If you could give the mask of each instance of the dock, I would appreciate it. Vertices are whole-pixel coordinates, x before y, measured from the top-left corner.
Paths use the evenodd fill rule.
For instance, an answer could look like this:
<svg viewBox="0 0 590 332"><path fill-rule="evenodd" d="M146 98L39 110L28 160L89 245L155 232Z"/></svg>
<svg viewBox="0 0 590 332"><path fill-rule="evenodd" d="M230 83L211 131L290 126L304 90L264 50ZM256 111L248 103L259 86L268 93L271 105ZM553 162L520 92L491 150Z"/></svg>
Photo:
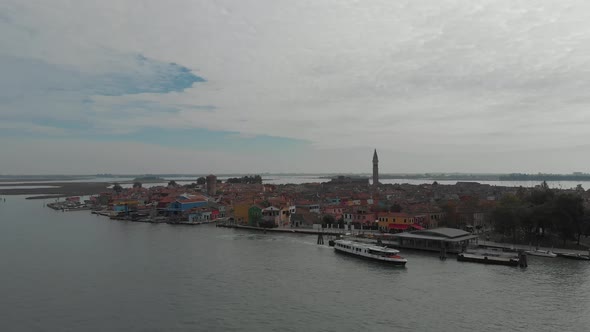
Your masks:
<svg viewBox="0 0 590 332"><path fill-rule="evenodd" d="M217 227L231 228L238 229L243 229L247 230L267 232L284 233L292 233L305 234L316 235L320 234L329 235L342 235L346 232L344 230L340 230L336 231L333 229L323 229L319 230L315 229L286 228L267 228L251 226L240 225L228 224L216 224Z"/></svg>

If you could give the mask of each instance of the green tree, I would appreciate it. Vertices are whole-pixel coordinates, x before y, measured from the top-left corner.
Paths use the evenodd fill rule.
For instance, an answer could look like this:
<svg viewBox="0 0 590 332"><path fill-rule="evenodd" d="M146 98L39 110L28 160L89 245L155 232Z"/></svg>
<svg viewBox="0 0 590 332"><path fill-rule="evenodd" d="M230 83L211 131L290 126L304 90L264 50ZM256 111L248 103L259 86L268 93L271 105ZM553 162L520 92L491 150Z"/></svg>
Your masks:
<svg viewBox="0 0 590 332"><path fill-rule="evenodd" d="M497 207L492 211L491 216L495 231L506 236L511 236L516 240L518 233L518 228L520 219L523 213L522 206L522 201L517 196L509 194L510 195L505 195L501 198Z"/></svg>
<svg viewBox="0 0 590 332"><path fill-rule="evenodd" d="M392 212L397 213L402 212L402 207L399 203L395 202L390 208L390 212Z"/></svg>
<svg viewBox="0 0 590 332"><path fill-rule="evenodd" d="M142 188L142 183L138 181L136 181L135 183L134 181L133 188Z"/></svg>
<svg viewBox="0 0 590 332"><path fill-rule="evenodd" d="M541 205L550 202L554 197L555 196L553 191L547 187L546 183L544 181L545 185L544 187L543 185L538 189L533 190L533 191L529 197L529 201L533 204L536 205Z"/></svg>
<svg viewBox="0 0 590 332"><path fill-rule="evenodd" d="M168 183L168 187L176 187L178 186L176 182L174 180L170 180Z"/></svg>
<svg viewBox="0 0 590 332"><path fill-rule="evenodd" d="M196 183L199 185L203 185L206 184L206 178L204 177L200 177L198 178Z"/></svg>
<svg viewBox="0 0 590 332"><path fill-rule="evenodd" d="M331 225L335 223L336 221L334 216L329 214L324 214L322 218L322 223L325 225Z"/></svg>
<svg viewBox="0 0 590 332"><path fill-rule="evenodd" d="M566 241L576 235L578 244L579 246L580 237L583 232L583 223L584 207L582 198L576 195L570 194L561 194L556 197L554 205L554 215L556 218L557 228L565 246Z"/></svg>
<svg viewBox="0 0 590 332"><path fill-rule="evenodd" d="M121 193L123 191L123 187L118 183L115 183L113 186L113 190L117 193Z"/></svg>

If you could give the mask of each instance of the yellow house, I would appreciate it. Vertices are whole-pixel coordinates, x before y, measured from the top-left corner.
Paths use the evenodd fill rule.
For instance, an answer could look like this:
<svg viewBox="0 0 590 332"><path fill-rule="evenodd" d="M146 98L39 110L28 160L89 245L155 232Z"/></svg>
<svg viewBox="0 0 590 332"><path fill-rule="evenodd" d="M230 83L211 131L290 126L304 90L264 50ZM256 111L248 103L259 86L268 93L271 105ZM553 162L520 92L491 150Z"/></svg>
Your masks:
<svg viewBox="0 0 590 332"><path fill-rule="evenodd" d="M248 211L252 204L248 203L237 203L239 204L234 204L233 209L234 219L237 224L241 224L245 225L248 224Z"/></svg>
<svg viewBox="0 0 590 332"><path fill-rule="evenodd" d="M380 230L387 231L393 227L391 225L411 225L415 223L415 218L407 213L398 213L389 212L383 213L378 214L377 219L378 226ZM403 226L401 227L394 227L396 229L404 229L408 226Z"/></svg>

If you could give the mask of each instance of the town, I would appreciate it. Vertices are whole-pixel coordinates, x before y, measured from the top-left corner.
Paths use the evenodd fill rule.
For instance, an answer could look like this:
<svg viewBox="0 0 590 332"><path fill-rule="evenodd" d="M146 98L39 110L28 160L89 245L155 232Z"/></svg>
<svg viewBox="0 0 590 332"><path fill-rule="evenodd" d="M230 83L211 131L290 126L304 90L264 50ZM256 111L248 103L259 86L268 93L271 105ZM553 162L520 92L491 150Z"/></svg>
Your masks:
<svg viewBox="0 0 590 332"><path fill-rule="evenodd" d="M590 201L590 194L580 187L564 190L551 190L542 183L535 188L493 186L474 182L458 182L454 185L443 185L436 182L418 185L404 184L383 184L379 182L379 163L377 151L373 151L373 181L365 177L338 176L321 183L287 184L278 185L264 184L260 175L220 180L214 175L200 178L190 185L179 185L172 181L166 186L145 187L139 181L126 189L116 183L111 189L91 197L83 204L75 198L49 205L57 209L91 209L94 213L108 216L113 219L143 222L197 225L214 222L225 225L244 226L255 228L301 230L326 229L344 231L372 231L380 233L395 233L441 227L457 228L473 234L485 234L485 239L517 243L533 243L547 246L566 245L567 240L577 242L573 249L581 249L580 238L587 235L589 230L586 210Z"/></svg>

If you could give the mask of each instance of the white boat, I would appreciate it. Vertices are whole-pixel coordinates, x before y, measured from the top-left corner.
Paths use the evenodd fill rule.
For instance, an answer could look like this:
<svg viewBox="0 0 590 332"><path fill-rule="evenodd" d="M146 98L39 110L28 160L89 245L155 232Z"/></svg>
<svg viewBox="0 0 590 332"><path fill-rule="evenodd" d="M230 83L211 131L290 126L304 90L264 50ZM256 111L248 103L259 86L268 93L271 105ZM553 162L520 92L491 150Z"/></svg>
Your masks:
<svg viewBox="0 0 590 332"><path fill-rule="evenodd" d="M546 250L534 249L536 250L529 250L524 252L528 254L529 255L536 256L553 258L557 257L557 254L553 253L552 251Z"/></svg>
<svg viewBox="0 0 590 332"><path fill-rule="evenodd" d="M334 247L336 251L353 255L364 258L390 263L394 265L400 265L404 266L408 260L399 255L399 251L391 248L347 240L334 240Z"/></svg>

